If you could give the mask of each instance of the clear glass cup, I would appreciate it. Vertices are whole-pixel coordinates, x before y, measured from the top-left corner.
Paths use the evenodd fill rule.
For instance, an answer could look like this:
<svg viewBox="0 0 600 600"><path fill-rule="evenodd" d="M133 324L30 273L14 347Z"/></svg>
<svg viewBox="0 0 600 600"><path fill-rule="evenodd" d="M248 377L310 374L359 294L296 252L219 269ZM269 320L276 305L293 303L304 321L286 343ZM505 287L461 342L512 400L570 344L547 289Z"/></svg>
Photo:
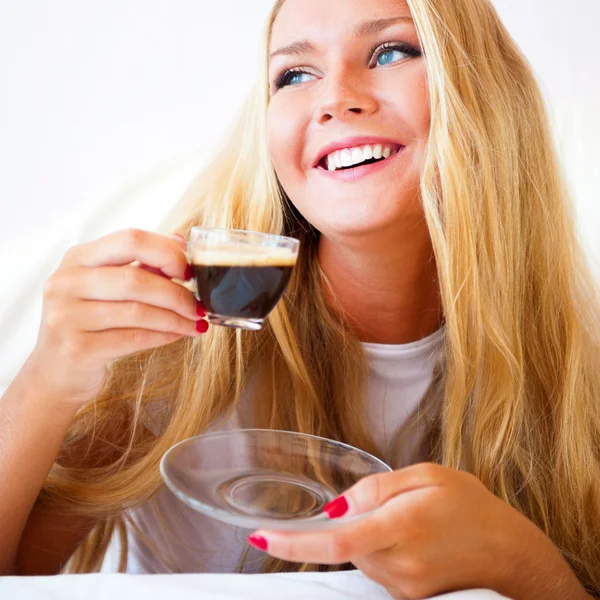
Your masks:
<svg viewBox="0 0 600 600"><path fill-rule="evenodd" d="M175 495L187 505L204 514L230 524L249 529L262 528L276 530L317 530L332 529L364 518L371 513L331 519L323 511L323 507L364 477L372 474L390 472L391 468L379 459L350 445L320 437L285 431L257 429L240 429L206 434L182 441L167 451L161 460L160 471L165 483Z"/></svg>
<svg viewBox="0 0 600 600"><path fill-rule="evenodd" d="M211 324L253 330L260 330L264 320L280 299L290 279L299 251L299 241L293 238L249 231L193 227L187 245L187 259L194 272L194 289L197 299L201 300L207 309L207 319Z"/></svg>

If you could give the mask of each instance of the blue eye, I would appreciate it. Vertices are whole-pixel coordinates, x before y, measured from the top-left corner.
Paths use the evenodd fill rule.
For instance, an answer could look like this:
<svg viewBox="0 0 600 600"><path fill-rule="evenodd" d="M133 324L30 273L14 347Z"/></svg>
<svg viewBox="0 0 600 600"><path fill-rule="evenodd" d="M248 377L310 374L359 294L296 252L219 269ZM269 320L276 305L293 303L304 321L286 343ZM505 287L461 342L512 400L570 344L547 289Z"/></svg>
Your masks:
<svg viewBox="0 0 600 600"><path fill-rule="evenodd" d="M398 62L400 60L402 60L407 56L415 55L403 48L392 47L386 49L379 53L376 61L378 66L384 66Z"/></svg>
<svg viewBox="0 0 600 600"><path fill-rule="evenodd" d="M292 72L291 74L290 72L290 76L288 79L288 84L291 85L302 83L306 81L305 77L310 76L311 76L311 74L303 72Z"/></svg>
<svg viewBox="0 0 600 600"><path fill-rule="evenodd" d="M307 81L306 77L316 77L310 73L298 70L289 70L284 72L281 77L277 80L275 85L276 89L279 89L286 86L291 86L306 82Z"/></svg>

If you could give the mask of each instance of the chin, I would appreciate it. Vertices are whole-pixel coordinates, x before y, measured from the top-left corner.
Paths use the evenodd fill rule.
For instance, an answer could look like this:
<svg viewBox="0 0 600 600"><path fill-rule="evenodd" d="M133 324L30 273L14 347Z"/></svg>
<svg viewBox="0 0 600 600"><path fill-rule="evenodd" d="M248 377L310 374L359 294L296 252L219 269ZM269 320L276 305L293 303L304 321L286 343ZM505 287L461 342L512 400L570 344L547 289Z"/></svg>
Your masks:
<svg viewBox="0 0 600 600"><path fill-rule="evenodd" d="M407 221L414 222L414 206L407 206L406 210L402 210L402 206L395 203L386 210L385 203L379 202L363 203L353 206L349 201L335 201L333 206L321 206L318 214L310 214L314 211L307 211L303 213L306 219L319 231L327 237L354 236L366 236L393 230L397 231L402 228L402 223ZM423 215L419 215L420 220Z"/></svg>
<svg viewBox="0 0 600 600"><path fill-rule="evenodd" d="M386 233L391 232L397 235L399 227L398 221L387 222L378 220L361 220L357 221L351 220L338 220L330 222L323 222L315 226L325 237L338 240L349 239L371 238L377 236L381 237L386 236Z"/></svg>

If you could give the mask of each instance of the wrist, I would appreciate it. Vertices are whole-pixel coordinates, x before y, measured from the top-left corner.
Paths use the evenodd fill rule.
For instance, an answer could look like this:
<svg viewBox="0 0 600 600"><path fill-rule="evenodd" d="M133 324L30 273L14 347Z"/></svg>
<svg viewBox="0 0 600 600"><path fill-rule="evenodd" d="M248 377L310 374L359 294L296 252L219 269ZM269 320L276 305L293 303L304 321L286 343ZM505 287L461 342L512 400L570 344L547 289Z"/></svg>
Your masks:
<svg viewBox="0 0 600 600"><path fill-rule="evenodd" d="M514 600L555 600L559 598L563 600L590 600L590 596L586 592L567 562L553 543L539 528L529 522L535 530L535 535L527 534L528 543L524 543L525 539L516 544L516 549L512 553L512 565L498 589L499 592Z"/></svg>
<svg viewBox="0 0 600 600"><path fill-rule="evenodd" d="M70 423L73 419L79 407L75 402L70 401L64 392L55 388L46 379L43 372L39 367L33 354L27 360L13 381L10 387L19 399L20 403L32 413L36 411L40 417L59 424Z"/></svg>

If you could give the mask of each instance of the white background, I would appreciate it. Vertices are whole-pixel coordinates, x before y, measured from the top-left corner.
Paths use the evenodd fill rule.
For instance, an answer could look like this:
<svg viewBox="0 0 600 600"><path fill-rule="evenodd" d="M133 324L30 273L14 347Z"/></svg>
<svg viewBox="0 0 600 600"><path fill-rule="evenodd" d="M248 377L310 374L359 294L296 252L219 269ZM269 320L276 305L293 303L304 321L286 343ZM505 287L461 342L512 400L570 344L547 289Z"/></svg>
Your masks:
<svg viewBox="0 0 600 600"><path fill-rule="evenodd" d="M23 0L0 0L0 270L0 380L10 378L34 342L39 319L41 281L58 262L71 230L87 218L87 226L79 231L80 238L96 237L101 231L94 229L94 210L103 205L115 210L115 225L152 226L153 220L139 212L145 205L154 218L169 210L229 122L255 78L261 29L272 0ZM496 5L507 26L532 63L550 104L557 142L576 203L582 235L593 256L600 257L600 150L600 55L597 44L600 9L596 0L496 0ZM125 195L144 189L136 208L119 220ZM18 286L36 273L40 280L25 289ZM164 186L164 176L174 183Z"/></svg>

